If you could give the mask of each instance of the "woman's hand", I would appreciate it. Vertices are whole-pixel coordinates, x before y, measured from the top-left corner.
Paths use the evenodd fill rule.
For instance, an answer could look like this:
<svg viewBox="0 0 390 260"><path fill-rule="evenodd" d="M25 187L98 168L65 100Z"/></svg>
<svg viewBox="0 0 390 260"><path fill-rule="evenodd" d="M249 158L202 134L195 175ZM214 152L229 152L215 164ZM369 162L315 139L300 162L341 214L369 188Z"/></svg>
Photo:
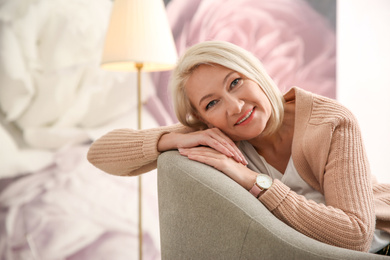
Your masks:
<svg viewBox="0 0 390 260"><path fill-rule="evenodd" d="M237 162L231 158L220 152L208 147L195 147L193 148L185 148L179 149L180 154L186 156L190 159L209 165L224 173L228 176L246 189L250 190L255 182L257 173L251 170L242 164Z"/></svg>
<svg viewBox="0 0 390 260"><path fill-rule="evenodd" d="M201 146L205 146L210 147L230 158L230 157L246 166L248 163L243 155L234 142L227 136L223 132L216 128L212 128L205 130L187 133L177 133L173 132L163 135L159 141L158 146L158 151L165 151L173 149L192 148Z"/></svg>

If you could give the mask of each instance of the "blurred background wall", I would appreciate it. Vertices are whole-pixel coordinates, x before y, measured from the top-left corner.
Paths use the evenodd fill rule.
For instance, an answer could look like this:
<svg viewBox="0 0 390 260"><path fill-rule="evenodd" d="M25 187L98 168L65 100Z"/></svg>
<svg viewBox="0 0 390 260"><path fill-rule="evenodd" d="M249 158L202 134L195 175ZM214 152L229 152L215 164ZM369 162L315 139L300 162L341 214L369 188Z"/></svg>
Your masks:
<svg viewBox="0 0 390 260"><path fill-rule="evenodd" d="M337 44L338 56L337 65L337 99L353 111L360 123L371 167L372 172L379 180L390 183L390 171L389 167L390 157L390 45L390 0L337 0Z"/></svg>

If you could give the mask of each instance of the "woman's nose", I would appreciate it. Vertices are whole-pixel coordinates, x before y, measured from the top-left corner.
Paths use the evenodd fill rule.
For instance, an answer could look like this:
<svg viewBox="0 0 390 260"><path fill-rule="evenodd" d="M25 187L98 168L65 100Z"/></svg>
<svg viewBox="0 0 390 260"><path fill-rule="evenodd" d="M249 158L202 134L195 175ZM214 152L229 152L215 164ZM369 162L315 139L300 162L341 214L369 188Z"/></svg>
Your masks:
<svg viewBox="0 0 390 260"><path fill-rule="evenodd" d="M244 101L238 98L239 97L232 96L228 96L226 100L227 101L226 104L227 105L226 110L229 116L237 114L241 112L244 105Z"/></svg>

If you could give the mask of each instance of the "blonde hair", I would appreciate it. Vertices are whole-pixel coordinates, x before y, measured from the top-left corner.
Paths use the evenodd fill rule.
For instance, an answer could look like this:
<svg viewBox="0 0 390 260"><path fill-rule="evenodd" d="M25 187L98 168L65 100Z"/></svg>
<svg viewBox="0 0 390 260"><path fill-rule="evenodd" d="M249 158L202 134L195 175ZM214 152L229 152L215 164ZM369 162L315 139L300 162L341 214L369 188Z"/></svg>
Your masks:
<svg viewBox="0 0 390 260"><path fill-rule="evenodd" d="M186 92L185 87L187 81L194 71L202 64L217 64L235 71L256 82L268 98L271 104L272 110L271 116L264 132L265 135L274 133L281 125L284 113L283 103L284 99L282 94L274 82L268 74L259 60L249 52L231 43L220 41L206 41L195 45L189 48L179 60L172 74L170 84L170 88L172 92L175 112L178 119L183 125L198 129L203 129L208 128L206 124L197 118L197 112L191 104Z"/></svg>

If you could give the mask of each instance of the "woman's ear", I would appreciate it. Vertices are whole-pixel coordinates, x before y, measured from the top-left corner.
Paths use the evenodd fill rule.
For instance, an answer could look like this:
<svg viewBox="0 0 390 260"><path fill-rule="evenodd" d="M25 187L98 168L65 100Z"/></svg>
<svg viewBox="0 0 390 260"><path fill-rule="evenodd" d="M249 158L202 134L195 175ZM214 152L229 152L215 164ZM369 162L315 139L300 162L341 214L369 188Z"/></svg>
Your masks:
<svg viewBox="0 0 390 260"><path fill-rule="evenodd" d="M209 123L205 120L197 113L195 112L196 113L192 113L192 116L196 118L198 120L202 122L207 125L208 128L212 128L214 127L213 125Z"/></svg>

